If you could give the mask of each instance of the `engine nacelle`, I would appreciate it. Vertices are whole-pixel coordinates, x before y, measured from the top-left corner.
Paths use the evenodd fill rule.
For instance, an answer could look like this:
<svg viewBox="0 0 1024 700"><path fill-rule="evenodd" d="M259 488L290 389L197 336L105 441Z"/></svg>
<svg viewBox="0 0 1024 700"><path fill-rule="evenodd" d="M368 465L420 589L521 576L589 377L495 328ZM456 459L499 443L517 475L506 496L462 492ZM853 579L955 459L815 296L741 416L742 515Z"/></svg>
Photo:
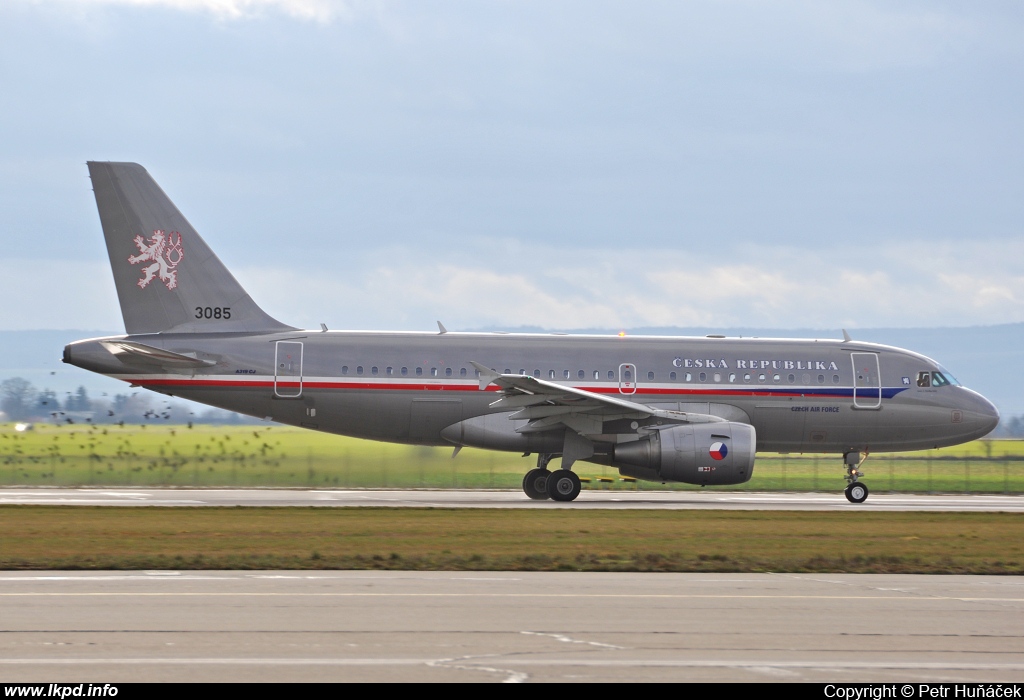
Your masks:
<svg viewBox="0 0 1024 700"><path fill-rule="evenodd" d="M651 436L634 442L615 444L612 463L624 474L648 479L680 482L703 485L722 485L744 483L751 478L755 459L756 435L753 426L744 423L722 422L714 423L678 425L656 431Z"/></svg>

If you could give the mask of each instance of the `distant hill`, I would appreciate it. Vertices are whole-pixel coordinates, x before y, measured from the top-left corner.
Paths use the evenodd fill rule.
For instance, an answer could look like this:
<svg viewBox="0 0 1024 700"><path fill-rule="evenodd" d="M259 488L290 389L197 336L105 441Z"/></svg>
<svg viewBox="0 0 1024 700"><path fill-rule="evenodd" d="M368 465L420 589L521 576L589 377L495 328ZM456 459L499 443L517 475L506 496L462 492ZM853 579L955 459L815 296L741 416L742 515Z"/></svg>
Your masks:
<svg viewBox="0 0 1024 700"><path fill-rule="evenodd" d="M848 330L854 339L881 343L906 348L926 355L940 362L964 384L979 391L995 403L1005 417L1024 415L1024 323L953 328L889 328ZM65 343L84 338L118 334L122 331L58 330L0 331L0 380L18 375L30 381L38 388L49 388L61 393L75 390L80 385L85 385L91 395L98 396L103 392L124 392L127 387L121 382L100 377L61 363L61 353ZM629 335L704 335L716 333L732 336L761 337L842 338L841 329L793 329L682 327L649 327L625 330ZM519 332L549 332L550 328L505 328L481 329ZM618 333L621 329L576 329L563 331L573 333Z"/></svg>

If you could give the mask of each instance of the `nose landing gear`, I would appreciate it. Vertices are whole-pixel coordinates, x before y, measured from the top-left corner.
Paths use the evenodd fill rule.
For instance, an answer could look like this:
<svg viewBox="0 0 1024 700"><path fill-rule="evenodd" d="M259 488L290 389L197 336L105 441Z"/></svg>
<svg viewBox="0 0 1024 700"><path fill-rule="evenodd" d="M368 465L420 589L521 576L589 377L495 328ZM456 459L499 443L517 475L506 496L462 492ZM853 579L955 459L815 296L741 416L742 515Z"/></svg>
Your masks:
<svg viewBox="0 0 1024 700"><path fill-rule="evenodd" d="M862 474L860 467L867 458L868 453L847 452L844 456L844 460L846 467L846 474L845 478L849 483L845 490L845 496L852 503L859 504L864 502L868 498L869 490L867 486L858 480Z"/></svg>
<svg viewBox="0 0 1024 700"><path fill-rule="evenodd" d="M864 502L867 498L869 494L869 489L864 483L855 482L848 485L845 490L846 498L852 503L858 504Z"/></svg>

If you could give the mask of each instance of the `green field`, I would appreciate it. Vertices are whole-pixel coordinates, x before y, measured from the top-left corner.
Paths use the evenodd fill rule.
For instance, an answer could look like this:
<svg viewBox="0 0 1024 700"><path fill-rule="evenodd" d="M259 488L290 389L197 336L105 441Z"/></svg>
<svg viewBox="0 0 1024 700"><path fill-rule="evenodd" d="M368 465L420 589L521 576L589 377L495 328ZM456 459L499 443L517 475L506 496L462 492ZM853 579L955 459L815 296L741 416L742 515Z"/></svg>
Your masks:
<svg viewBox="0 0 1024 700"><path fill-rule="evenodd" d="M547 509L533 510L373 508L136 508L0 506L0 569L307 569L675 571L1024 574L1024 515L1003 513L935 513L585 510Z"/></svg>
<svg viewBox="0 0 1024 700"><path fill-rule="evenodd" d="M0 424L0 485L225 486L451 488L519 488L524 473L533 465L535 458L466 448L453 460L452 449L413 447L359 440L270 424L263 426L57 426L36 424L31 431L17 432L12 424ZM864 466L865 481L874 492L931 492L1024 493L1024 440L982 440L957 447L922 452L872 455ZM840 456L759 454L752 481L729 490L838 491L845 485ZM578 462L575 468L590 489L697 489L687 485L624 481L614 469Z"/></svg>

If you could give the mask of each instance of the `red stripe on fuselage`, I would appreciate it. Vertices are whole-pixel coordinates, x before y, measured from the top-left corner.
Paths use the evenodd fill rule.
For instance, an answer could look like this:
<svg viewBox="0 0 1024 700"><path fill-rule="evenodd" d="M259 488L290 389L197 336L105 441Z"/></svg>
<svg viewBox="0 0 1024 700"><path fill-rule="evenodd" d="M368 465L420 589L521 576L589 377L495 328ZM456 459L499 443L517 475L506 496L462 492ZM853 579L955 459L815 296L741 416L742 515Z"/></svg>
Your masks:
<svg viewBox="0 0 1024 700"><path fill-rule="evenodd" d="M797 390L739 389L716 389L640 387L632 394L621 393L616 386L584 387L576 388L598 394L618 395L627 398L636 395L659 396L710 396L832 398L850 398L847 394L830 392L826 390ZM276 387L287 389L326 389L356 391L392 390L397 391L448 391L477 392L481 389L475 384L387 383L363 382L328 382L324 381L298 382L279 382ZM146 379L134 378L130 382L145 387L175 386L194 388L274 388L276 383L271 380L248 380L162 379ZM489 385L484 391L500 391L500 387Z"/></svg>

